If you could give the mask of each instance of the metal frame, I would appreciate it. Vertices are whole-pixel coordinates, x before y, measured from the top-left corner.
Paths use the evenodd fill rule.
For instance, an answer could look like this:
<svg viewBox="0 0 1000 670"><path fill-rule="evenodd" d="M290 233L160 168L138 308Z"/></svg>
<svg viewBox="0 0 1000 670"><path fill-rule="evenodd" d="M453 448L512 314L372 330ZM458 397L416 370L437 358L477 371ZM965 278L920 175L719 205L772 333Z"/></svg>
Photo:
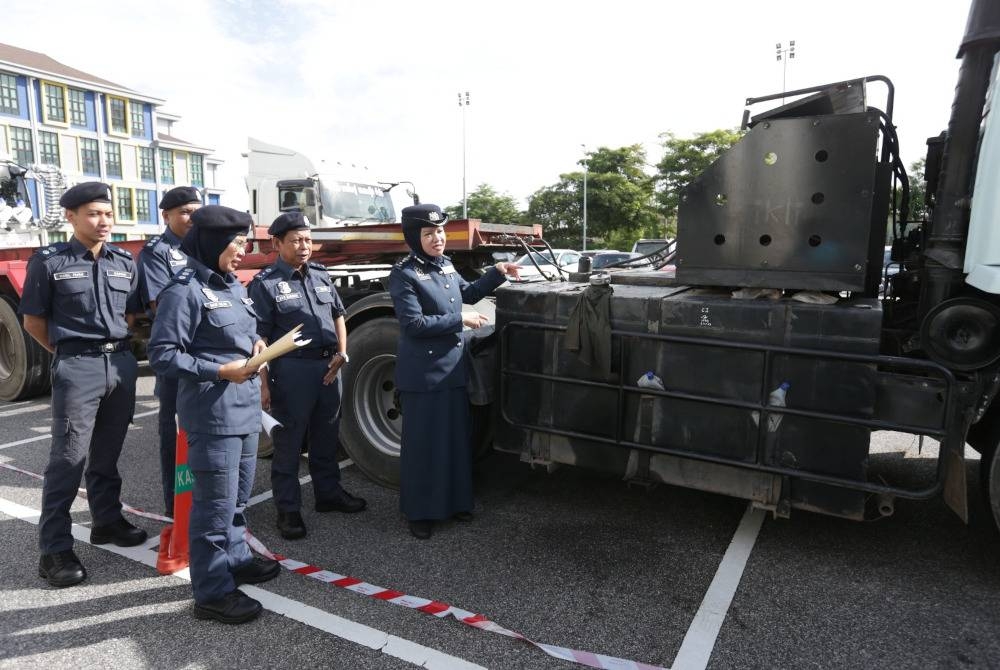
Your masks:
<svg viewBox="0 0 1000 670"><path fill-rule="evenodd" d="M508 347L514 331L519 328L565 332L565 326L516 321L504 325L500 332L499 389L501 418L515 428L599 442L789 477L861 491L915 500L930 499L943 490L945 454L952 448L949 441L963 436L952 435L955 427L954 395L957 382L951 371L933 362L880 355L869 355L693 338L612 330L612 337L653 340L664 342L762 352L764 356L759 403L753 403L701 395L580 379L555 375L510 370L506 366ZM769 413L787 414L879 429L936 437L941 440L934 485L923 489L912 490L763 464L762 459L767 417ZM862 363L926 373L938 376L945 382L945 401L942 426L931 428L855 417L839 414L766 405L772 358L776 355L794 356ZM625 394L650 395L759 411L758 436L753 463L673 448L642 444L622 439ZM615 439L551 427L516 422L507 414L506 400L511 376L606 389L618 389L618 398L615 410ZM624 341L619 348L619 370L626 369L626 347Z"/></svg>

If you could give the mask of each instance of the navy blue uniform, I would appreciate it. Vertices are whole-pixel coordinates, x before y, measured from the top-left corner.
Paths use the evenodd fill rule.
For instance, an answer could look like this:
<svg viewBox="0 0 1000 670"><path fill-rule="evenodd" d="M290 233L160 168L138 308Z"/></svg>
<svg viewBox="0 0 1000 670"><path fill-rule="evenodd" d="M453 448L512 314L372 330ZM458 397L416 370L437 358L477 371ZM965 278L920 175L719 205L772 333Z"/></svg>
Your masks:
<svg viewBox="0 0 1000 670"><path fill-rule="evenodd" d="M40 249L29 262L20 313L46 318L50 343L57 349L51 368L52 385L52 444L43 487L42 511L39 523L39 542L43 555L72 549L70 509L83 474L94 526L108 526L122 520L120 498L121 482L117 463L134 409L137 363L128 346L129 330L124 314L139 311L138 278L130 252L103 243L97 258L74 237L71 241Z"/></svg>
<svg viewBox="0 0 1000 670"><path fill-rule="evenodd" d="M254 378L240 384L218 379L220 365L233 360L250 357L256 340L256 316L244 289L232 273L223 277L191 257L188 264L160 294L149 349L149 360L156 373L178 379L177 412L181 426L189 435L188 463L194 478L193 502L190 520L190 565L195 602L201 604L221 598L236 588L231 572L249 563L252 558L245 541L242 516L254 479L258 434L261 428L259 379Z"/></svg>
<svg viewBox="0 0 1000 670"><path fill-rule="evenodd" d="M447 255L432 260L412 254L396 264L390 274L390 292L401 329L395 373L403 410L401 465L401 510L408 520L439 520L473 509L469 415L461 308L463 303L473 304L490 294L505 281L504 275L491 267L483 277L472 283L467 282L458 274Z"/></svg>
<svg viewBox="0 0 1000 670"><path fill-rule="evenodd" d="M309 469L316 501L337 499L341 495L340 472L336 457L338 451L342 385L339 374L331 385L322 385L331 358L339 349L334 323L346 310L324 266L314 263L307 264L302 274L280 258L276 263L257 274L248 289L258 316L258 334L269 342L274 342L302 323L301 338L311 340L310 345L273 361L269 364L268 380L271 393L271 413L284 426L273 434L274 452L271 468L271 480L275 503L279 511L291 512L300 510L301 494L298 479L298 464L302 442L308 436Z"/></svg>
<svg viewBox="0 0 1000 670"><path fill-rule="evenodd" d="M187 266L187 257L179 248L181 241L168 227L163 234L151 238L144 247L138 261L140 296L144 307L157 300L160 293L171 282L172 278ZM175 477L176 437L176 410L177 379L157 374L154 393L159 398L158 428L159 432L161 476L165 508L168 516L172 516Z"/></svg>

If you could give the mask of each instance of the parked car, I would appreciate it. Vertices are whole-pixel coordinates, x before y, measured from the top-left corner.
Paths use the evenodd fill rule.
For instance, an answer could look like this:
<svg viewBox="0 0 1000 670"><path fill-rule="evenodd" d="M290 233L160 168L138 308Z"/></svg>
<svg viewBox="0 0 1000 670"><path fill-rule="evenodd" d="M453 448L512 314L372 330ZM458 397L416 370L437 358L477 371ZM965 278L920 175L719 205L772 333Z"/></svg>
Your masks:
<svg viewBox="0 0 1000 670"><path fill-rule="evenodd" d="M632 252L641 255L647 255L655 252L667 246L667 253L673 252L676 247L676 240L670 239L639 239L633 245Z"/></svg>
<svg viewBox="0 0 1000 670"><path fill-rule="evenodd" d="M521 281L540 281L546 278L539 275L539 269L549 278L557 278L559 274L559 268L565 272L572 272L576 271L581 254L575 250L567 249L553 249L551 253L555 254L556 266L552 262L552 257L548 250L542 251L533 251L520 257L516 262L520 267Z"/></svg>
<svg viewBox="0 0 1000 670"><path fill-rule="evenodd" d="M608 251L596 251L592 257L592 269L595 270L627 261L640 256L639 254L630 252Z"/></svg>

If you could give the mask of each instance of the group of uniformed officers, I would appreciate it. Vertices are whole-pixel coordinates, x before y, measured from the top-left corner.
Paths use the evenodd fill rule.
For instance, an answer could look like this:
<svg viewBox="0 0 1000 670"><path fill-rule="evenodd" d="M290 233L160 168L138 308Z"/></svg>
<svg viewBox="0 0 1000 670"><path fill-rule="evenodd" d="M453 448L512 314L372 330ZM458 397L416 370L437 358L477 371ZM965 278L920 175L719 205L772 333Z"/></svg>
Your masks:
<svg viewBox="0 0 1000 670"><path fill-rule="evenodd" d="M86 182L68 189L59 201L74 232L70 241L43 248L30 260L20 309L26 331L54 355L52 366L52 441L39 524L39 575L58 588L83 582L87 572L73 551L70 508L83 475L92 517L91 543L133 546L146 542L147 534L122 517L117 463L134 409L137 365L128 340L135 313L145 310L154 320L148 352L159 400L160 465L166 514L173 515L177 417L189 440L188 464L194 480L190 518L190 570L197 617L238 624L256 618L262 606L237 588L240 584L266 582L281 572L275 560L252 556L246 543L244 511L253 485L262 406L282 425L275 432L271 479L279 533L288 540L306 536L297 466L303 446L307 446L316 512L361 512L367 503L342 489L337 458L342 388L339 372L348 361L344 306L324 266L310 262L312 246L308 219L299 211L284 212L268 229L280 258L244 288L234 274L246 252L253 223L249 214L221 206L202 206L198 190L183 186L168 191L160 203L166 230L148 242L136 265L130 253L109 243L114 217L110 187L100 182ZM401 508L415 537L428 538L435 520L471 520L472 495L461 331L483 325L485 319L462 316L461 305L489 294L518 266L502 262L471 285L460 277L443 254L445 216L436 205L420 205L403 209L403 233L413 253L394 267L389 283L402 328L397 376L404 411ZM260 368L248 360L299 324L309 344Z"/></svg>

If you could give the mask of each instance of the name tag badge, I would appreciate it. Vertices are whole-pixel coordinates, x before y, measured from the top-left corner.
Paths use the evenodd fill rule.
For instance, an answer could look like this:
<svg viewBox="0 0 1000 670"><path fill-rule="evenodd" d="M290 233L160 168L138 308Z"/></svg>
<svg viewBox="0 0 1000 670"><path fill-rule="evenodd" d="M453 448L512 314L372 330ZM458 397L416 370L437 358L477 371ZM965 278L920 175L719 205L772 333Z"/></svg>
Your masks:
<svg viewBox="0 0 1000 670"><path fill-rule="evenodd" d="M172 267L186 266L188 262L184 259L180 260L170 260L168 264Z"/></svg>
<svg viewBox="0 0 1000 670"><path fill-rule="evenodd" d="M132 277L132 273L123 271L106 270L107 276L120 278L131 279Z"/></svg>
<svg viewBox="0 0 1000 670"><path fill-rule="evenodd" d="M453 274L455 273L455 269L453 265L448 265L450 266L446 266L442 267L442 273L447 275L449 274Z"/></svg>
<svg viewBox="0 0 1000 670"><path fill-rule="evenodd" d="M210 302L203 303L203 306L207 309L212 310L222 308L227 308L232 307L232 301L214 301Z"/></svg>
<svg viewBox="0 0 1000 670"><path fill-rule="evenodd" d="M317 293L329 293L330 291L330 286L320 285L315 287L316 294Z"/></svg>
<svg viewBox="0 0 1000 670"><path fill-rule="evenodd" d="M255 303L252 299L253 298L246 297L241 299L245 305L250 306L251 306Z"/></svg>
<svg viewBox="0 0 1000 670"><path fill-rule="evenodd" d="M302 297L300 293L293 293L280 295L275 296L275 302L280 303L288 300L299 299Z"/></svg>
<svg viewBox="0 0 1000 670"><path fill-rule="evenodd" d="M69 272L58 272L53 274L53 278L57 281L74 279L87 278L90 276L89 271L71 271Z"/></svg>

